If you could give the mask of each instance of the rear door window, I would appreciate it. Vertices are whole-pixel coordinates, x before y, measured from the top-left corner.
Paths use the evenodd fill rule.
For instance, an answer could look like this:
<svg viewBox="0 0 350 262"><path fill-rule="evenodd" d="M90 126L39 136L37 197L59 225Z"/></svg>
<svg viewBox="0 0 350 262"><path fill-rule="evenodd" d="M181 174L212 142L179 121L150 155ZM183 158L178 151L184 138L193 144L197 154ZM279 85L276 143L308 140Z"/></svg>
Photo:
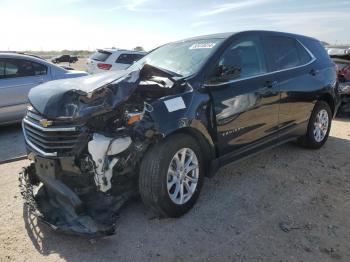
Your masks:
<svg viewBox="0 0 350 262"><path fill-rule="evenodd" d="M312 57L300 43L296 40L294 38L282 36L267 36L265 39L266 44L267 56L269 59L272 71L277 71L281 70L288 69L304 65L311 61Z"/></svg>
<svg viewBox="0 0 350 262"><path fill-rule="evenodd" d="M10 78L17 77L18 75L19 67L16 62L16 60L12 59L11 60L7 60L5 63L5 78Z"/></svg>
<svg viewBox="0 0 350 262"><path fill-rule="evenodd" d="M106 51L100 50L98 50L98 51L94 53L91 57L92 60L101 61L101 62L105 62L111 54L111 53Z"/></svg>
<svg viewBox="0 0 350 262"><path fill-rule="evenodd" d="M5 60L5 64L4 77L7 78L22 77L31 76L35 76L35 70L33 65L31 61L26 60L22 59L7 59Z"/></svg>
<svg viewBox="0 0 350 262"><path fill-rule="evenodd" d="M121 54L117 59L115 62L117 63L128 64L132 64L137 61L144 56L140 54Z"/></svg>

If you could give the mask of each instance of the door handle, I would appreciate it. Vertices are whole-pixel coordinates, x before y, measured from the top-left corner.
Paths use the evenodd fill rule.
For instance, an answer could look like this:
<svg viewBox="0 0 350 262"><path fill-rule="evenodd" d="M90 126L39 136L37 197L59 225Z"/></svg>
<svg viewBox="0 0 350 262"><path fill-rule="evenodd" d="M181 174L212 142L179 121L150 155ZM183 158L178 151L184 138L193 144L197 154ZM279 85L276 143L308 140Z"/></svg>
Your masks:
<svg viewBox="0 0 350 262"><path fill-rule="evenodd" d="M271 88L272 88L276 85L277 85L278 82L275 80L276 81L271 81L269 80L265 82L264 87Z"/></svg>

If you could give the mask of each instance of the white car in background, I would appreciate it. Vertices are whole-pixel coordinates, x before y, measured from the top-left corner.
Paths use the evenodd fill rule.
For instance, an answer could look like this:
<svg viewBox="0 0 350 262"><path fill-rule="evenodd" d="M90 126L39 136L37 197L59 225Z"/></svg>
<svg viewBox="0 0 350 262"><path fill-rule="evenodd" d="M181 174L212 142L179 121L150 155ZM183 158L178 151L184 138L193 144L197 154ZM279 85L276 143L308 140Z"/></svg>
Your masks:
<svg viewBox="0 0 350 262"><path fill-rule="evenodd" d="M120 49L110 48L112 49L97 49L95 53L87 60L87 73L93 74L110 71L114 71L123 70L127 68L132 64L147 54L146 52L135 51Z"/></svg>

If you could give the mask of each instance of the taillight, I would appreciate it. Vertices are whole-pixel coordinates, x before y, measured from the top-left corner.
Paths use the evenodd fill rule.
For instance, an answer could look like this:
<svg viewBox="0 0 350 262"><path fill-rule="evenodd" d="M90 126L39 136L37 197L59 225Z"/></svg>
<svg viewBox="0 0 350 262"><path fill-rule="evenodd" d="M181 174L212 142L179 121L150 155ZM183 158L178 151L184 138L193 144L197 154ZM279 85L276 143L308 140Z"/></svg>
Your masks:
<svg viewBox="0 0 350 262"><path fill-rule="evenodd" d="M111 64L102 63L98 63L97 66L99 69L105 70L109 70L112 66Z"/></svg>

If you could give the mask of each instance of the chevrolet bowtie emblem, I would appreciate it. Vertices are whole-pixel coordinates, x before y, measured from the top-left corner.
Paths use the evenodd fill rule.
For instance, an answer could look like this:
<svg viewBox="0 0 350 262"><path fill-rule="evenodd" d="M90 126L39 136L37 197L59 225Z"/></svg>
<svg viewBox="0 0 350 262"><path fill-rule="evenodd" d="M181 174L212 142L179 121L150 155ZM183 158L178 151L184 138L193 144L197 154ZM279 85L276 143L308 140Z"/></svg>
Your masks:
<svg viewBox="0 0 350 262"><path fill-rule="evenodd" d="M40 126L46 127L51 126L53 123L53 121L45 119L42 119L38 122L42 125Z"/></svg>

